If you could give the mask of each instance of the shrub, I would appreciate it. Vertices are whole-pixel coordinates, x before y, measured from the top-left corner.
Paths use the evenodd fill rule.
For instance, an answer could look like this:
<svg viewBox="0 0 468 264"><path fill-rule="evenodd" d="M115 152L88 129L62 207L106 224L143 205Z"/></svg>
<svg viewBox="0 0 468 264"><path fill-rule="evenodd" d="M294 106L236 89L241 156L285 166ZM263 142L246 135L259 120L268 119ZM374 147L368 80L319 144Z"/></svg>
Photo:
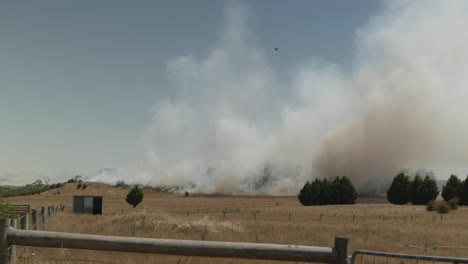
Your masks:
<svg viewBox="0 0 468 264"><path fill-rule="evenodd" d="M189 195L189 192L187 190L184 195L186 197L190 196Z"/></svg>
<svg viewBox="0 0 468 264"><path fill-rule="evenodd" d="M127 184L123 181L125 180L118 180L115 185L117 187L125 187L126 185Z"/></svg>
<svg viewBox="0 0 468 264"><path fill-rule="evenodd" d="M429 211L434 211L435 204L435 200L432 200L428 202L426 206L426 210Z"/></svg>
<svg viewBox="0 0 468 264"><path fill-rule="evenodd" d="M445 201L448 201L455 197L459 197L460 193L460 189L462 184L461 180L455 175L452 174L445 185L443 186L442 191L442 196Z"/></svg>
<svg viewBox="0 0 468 264"><path fill-rule="evenodd" d="M82 188L83 190L87 188L88 187L86 183L84 183L83 185L82 183Z"/></svg>
<svg viewBox="0 0 468 264"><path fill-rule="evenodd" d="M410 185L411 183L409 177L402 172L401 172L396 176L395 176L387 192L387 199L390 203L395 204L400 204L398 205L406 204L410 201L409 197Z"/></svg>
<svg viewBox="0 0 468 264"><path fill-rule="evenodd" d="M436 210L437 212L441 214L446 214L450 212L450 208L448 204L444 201L440 201L437 203Z"/></svg>
<svg viewBox="0 0 468 264"><path fill-rule="evenodd" d="M77 189L81 189L82 188L82 184L83 183L79 182L76 187Z"/></svg>
<svg viewBox="0 0 468 264"><path fill-rule="evenodd" d="M459 208L458 207L459 199L456 197L454 197L448 201L448 204L451 210L455 210Z"/></svg>
<svg viewBox="0 0 468 264"><path fill-rule="evenodd" d="M7 203L1 200L0 201L0 217L3 218L7 218L14 219L18 218L18 216L13 210L13 208L9 207Z"/></svg>
<svg viewBox="0 0 468 264"><path fill-rule="evenodd" d="M127 195L126 200L127 203L133 206L134 209L138 204L142 202L144 195L143 190L137 185L135 185L130 191Z"/></svg>

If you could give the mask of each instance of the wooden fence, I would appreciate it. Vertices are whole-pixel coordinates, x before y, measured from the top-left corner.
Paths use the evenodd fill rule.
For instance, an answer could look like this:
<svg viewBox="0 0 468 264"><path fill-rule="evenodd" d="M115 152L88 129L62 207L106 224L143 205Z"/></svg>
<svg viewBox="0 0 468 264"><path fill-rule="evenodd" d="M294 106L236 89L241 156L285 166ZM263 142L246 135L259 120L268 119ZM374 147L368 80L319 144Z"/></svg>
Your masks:
<svg viewBox="0 0 468 264"><path fill-rule="evenodd" d="M31 209L30 205L9 205L13 212L20 216L16 219L11 219L10 224L12 227L17 228L18 222L19 219L20 226L19 227L24 230L32 229L33 230L46 230L46 226L49 219L54 216L57 212L64 211L65 205L52 206L54 205L40 207Z"/></svg>
<svg viewBox="0 0 468 264"><path fill-rule="evenodd" d="M228 242L202 241L124 237L66 233L15 229L11 224L15 220L0 218L0 264L15 263L15 251L11 249L17 246L24 246L58 248L82 249L123 252L158 254L212 257L235 258L291 261L300 261L322 263L347 263L349 246L349 239L341 237L336 237L334 247L322 247L252 243Z"/></svg>

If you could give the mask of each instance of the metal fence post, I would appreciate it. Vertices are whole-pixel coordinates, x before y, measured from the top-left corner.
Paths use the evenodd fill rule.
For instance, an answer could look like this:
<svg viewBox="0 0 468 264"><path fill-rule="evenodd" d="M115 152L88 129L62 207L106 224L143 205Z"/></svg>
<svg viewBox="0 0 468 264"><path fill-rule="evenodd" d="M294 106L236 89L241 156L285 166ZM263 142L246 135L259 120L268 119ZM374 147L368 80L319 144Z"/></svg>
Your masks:
<svg viewBox="0 0 468 264"><path fill-rule="evenodd" d="M32 230L38 230L37 212L36 208L35 210L34 208L32 211Z"/></svg>
<svg viewBox="0 0 468 264"><path fill-rule="evenodd" d="M29 213L23 213L22 215L21 213L21 218L20 223L21 229L26 230L30 229L29 228Z"/></svg>
<svg viewBox="0 0 468 264"><path fill-rule="evenodd" d="M0 218L0 264L7 264L8 260L8 250L7 237L8 229L10 225L10 219L2 218Z"/></svg>
<svg viewBox="0 0 468 264"><path fill-rule="evenodd" d="M336 253L336 264L347 264L348 262L349 243L349 239L344 237L335 237L335 244L334 249Z"/></svg>

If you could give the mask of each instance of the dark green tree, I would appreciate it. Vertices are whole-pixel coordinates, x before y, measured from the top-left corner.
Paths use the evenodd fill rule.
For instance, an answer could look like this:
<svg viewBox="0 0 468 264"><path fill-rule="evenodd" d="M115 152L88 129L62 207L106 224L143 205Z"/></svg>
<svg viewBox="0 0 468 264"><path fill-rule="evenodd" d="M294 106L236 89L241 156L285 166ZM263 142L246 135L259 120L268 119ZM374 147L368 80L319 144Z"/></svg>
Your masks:
<svg viewBox="0 0 468 264"><path fill-rule="evenodd" d="M428 175L426 175L422 183L422 187L418 196L419 196L419 201L421 205L426 205L429 201L434 200L436 199L439 194L439 191L437 185L436 180Z"/></svg>
<svg viewBox="0 0 468 264"><path fill-rule="evenodd" d="M409 177L402 172L401 172L396 176L395 176L388 190L387 191L387 199L390 203L395 204L407 204L409 201L409 197L410 185L411 183Z"/></svg>
<svg viewBox="0 0 468 264"><path fill-rule="evenodd" d="M465 180L461 183L459 194L460 195L459 200L459 204L462 205L468 205L468 175Z"/></svg>
<svg viewBox="0 0 468 264"><path fill-rule="evenodd" d="M319 205L323 205L332 204L333 200L332 193L332 182L327 179L317 180L317 188L319 191L319 199L318 203Z"/></svg>
<svg viewBox="0 0 468 264"><path fill-rule="evenodd" d="M304 185L302 189L300 191L298 195L299 202L303 205L305 206L309 206L312 205L312 201L311 197L312 193L311 188L311 184L308 180Z"/></svg>
<svg viewBox="0 0 468 264"><path fill-rule="evenodd" d="M137 185L135 185L130 191L127 195L126 200L127 203L133 206L134 209L138 204L142 202L144 195L143 190Z"/></svg>
<svg viewBox="0 0 468 264"><path fill-rule="evenodd" d="M329 194L330 192L327 202L329 204L353 204L357 198L358 194L355 188L348 177L344 176L340 177L336 177L331 184Z"/></svg>
<svg viewBox="0 0 468 264"><path fill-rule="evenodd" d="M449 201L453 198L461 196L460 195L460 190L462 182L461 181L457 176L452 174L442 189L442 196L445 201Z"/></svg>
<svg viewBox="0 0 468 264"><path fill-rule="evenodd" d="M313 205L340 204L353 204L357 198L358 193L348 177L344 176L342 177L337 177L331 182L326 179L315 179L312 183L308 182L304 185L300 192L298 196L299 201L304 205L308 206Z"/></svg>
<svg viewBox="0 0 468 264"><path fill-rule="evenodd" d="M321 196L323 193L322 191L323 181L319 180L320 179L316 179L311 183L307 181L306 183L301 190L298 196L298 198L301 203L302 204L306 206L315 205L320 205L321 203Z"/></svg>
<svg viewBox="0 0 468 264"><path fill-rule="evenodd" d="M424 200L422 196L423 192L423 179L418 175L420 174L416 174L415 178L410 182L409 201L414 205L424 205L428 203L423 201Z"/></svg>
<svg viewBox="0 0 468 264"><path fill-rule="evenodd" d="M338 186L340 194L339 199L339 204L354 204L358 196L358 193L356 189L349 178L347 176L343 176L340 178L338 178Z"/></svg>

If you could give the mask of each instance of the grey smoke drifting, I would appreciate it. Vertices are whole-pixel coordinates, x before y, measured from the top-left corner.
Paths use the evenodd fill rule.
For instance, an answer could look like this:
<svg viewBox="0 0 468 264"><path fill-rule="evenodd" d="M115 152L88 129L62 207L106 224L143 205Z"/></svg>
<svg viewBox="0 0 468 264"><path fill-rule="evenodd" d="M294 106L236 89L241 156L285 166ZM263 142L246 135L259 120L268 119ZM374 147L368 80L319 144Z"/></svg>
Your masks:
<svg viewBox="0 0 468 264"><path fill-rule="evenodd" d="M227 6L225 15L226 23L224 32L206 58L187 56L178 57L168 63L167 70L174 95L155 104L152 122L145 132L146 150L144 160L133 168L123 171L126 181L162 186L181 186L194 192L296 194L306 180L318 177L330 177L347 174L359 185L370 181L386 181L402 168L445 168L468 163L468 109L465 105L468 100L468 1L391 1L386 4L382 12L356 33L355 60L351 71L343 71L340 66L314 59L309 59L299 64L296 71L287 78L280 79L271 66L263 50L253 44L246 19L252 13L243 6Z"/></svg>

